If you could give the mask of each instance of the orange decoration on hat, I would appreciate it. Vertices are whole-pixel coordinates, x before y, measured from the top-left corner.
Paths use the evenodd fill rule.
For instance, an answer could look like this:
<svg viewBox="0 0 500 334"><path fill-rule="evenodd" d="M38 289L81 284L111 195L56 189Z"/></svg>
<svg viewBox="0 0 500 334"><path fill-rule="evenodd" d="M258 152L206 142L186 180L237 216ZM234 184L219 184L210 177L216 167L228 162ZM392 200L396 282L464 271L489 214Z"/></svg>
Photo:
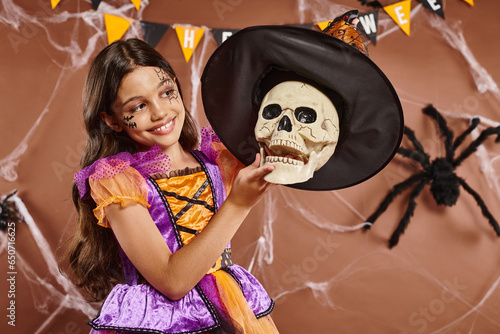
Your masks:
<svg viewBox="0 0 500 334"><path fill-rule="evenodd" d="M332 21L322 32L334 37L350 45L363 53L363 54L368 55L368 51L365 47L361 35L363 32L362 27L358 28L357 26L359 22L357 10L353 10L348 12Z"/></svg>

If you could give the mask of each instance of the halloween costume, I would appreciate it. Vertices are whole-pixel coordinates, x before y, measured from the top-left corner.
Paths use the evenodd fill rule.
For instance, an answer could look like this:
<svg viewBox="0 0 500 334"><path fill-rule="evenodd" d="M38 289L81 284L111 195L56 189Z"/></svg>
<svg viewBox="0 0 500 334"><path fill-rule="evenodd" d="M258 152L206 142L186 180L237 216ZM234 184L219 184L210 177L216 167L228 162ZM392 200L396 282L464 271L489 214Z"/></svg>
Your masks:
<svg viewBox="0 0 500 334"><path fill-rule="evenodd" d="M89 322L93 333L103 330L131 332L164 333L278 333L272 321L267 315L272 311L274 304L258 281L243 268L232 263L230 256L230 244L211 269L193 289L180 300L172 301L151 286L140 274L122 251L121 256L126 283L116 285L106 298L97 317ZM211 144L219 141L204 130L201 146L202 151L192 151L193 156L197 159L201 167L194 170L182 171L173 176L166 176L169 168L168 157L157 145L147 151L134 154L124 153L101 159L78 173L75 178L81 197L91 195L98 206L94 211L100 225L108 227L103 208L112 203L119 203L123 206L133 203L138 203L148 208L155 223L173 254L199 234L225 200L226 192L218 164L219 152L213 149Z"/></svg>

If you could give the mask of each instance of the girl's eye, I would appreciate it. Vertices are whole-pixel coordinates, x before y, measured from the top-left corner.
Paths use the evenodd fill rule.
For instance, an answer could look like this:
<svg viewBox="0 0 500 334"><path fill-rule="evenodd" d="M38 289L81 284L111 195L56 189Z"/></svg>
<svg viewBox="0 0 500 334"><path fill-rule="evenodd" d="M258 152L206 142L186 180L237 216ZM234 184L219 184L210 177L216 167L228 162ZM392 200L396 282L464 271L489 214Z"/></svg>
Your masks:
<svg viewBox="0 0 500 334"><path fill-rule="evenodd" d="M174 89L170 89L166 91L163 93L163 96L168 97L174 94Z"/></svg>
<svg viewBox="0 0 500 334"><path fill-rule="evenodd" d="M140 104L131 109L131 112L135 112L143 110L145 108L145 104L143 103Z"/></svg>

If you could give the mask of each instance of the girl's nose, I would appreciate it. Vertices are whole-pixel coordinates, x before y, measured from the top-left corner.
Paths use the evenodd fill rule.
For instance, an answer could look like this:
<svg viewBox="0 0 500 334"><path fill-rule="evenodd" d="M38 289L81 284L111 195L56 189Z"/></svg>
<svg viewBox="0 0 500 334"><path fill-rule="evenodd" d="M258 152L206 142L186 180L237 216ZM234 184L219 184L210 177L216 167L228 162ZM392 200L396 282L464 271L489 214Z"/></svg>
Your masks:
<svg viewBox="0 0 500 334"><path fill-rule="evenodd" d="M154 101L151 105L151 116L152 120L159 120L164 118L167 112L166 110L158 101Z"/></svg>

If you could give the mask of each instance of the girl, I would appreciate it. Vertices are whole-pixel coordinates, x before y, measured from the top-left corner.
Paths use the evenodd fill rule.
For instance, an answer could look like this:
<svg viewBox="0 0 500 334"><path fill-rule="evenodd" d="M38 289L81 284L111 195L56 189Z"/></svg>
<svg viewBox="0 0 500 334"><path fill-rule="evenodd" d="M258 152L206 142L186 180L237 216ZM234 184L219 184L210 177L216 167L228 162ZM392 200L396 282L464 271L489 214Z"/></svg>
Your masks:
<svg viewBox="0 0 500 334"><path fill-rule="evenodd" d="M237 170L211 130L203 129L200 150L194 150L198 144L198 133L194 120L184 106L178 81L172 69L165 59L146 43L137 39L113 42L100 52L92 64L84 88L84 118L88 139L81 162L82 170L75 175L73 198L79 214L79 227L68 253L70 267L74 273L76 285L84 289L95 300L105 300L97 317L89 322L91 333L278 333L269 315L274 304L258 281L245 270L231 262L230 241L249 212L271 186L262 178L274 168L267 166L259 167L257 156L253 164L232 175Z"/></svg>

